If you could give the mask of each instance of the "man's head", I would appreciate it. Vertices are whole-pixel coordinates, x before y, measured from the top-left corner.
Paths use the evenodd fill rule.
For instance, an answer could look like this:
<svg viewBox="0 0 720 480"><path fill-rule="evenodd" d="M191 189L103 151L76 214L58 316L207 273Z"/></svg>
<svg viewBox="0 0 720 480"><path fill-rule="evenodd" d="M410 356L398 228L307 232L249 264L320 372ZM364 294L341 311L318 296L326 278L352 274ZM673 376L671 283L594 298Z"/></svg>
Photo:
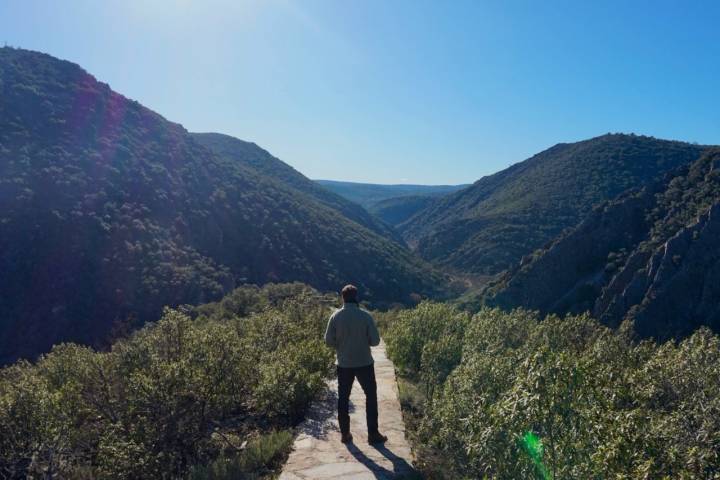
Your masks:
<svg viewBox="0 0 720 480"><path fill-rule="evenodd" d="M348 284L341 290L341 295L344 303L358 303L358 290L354 285Z"/></svg>

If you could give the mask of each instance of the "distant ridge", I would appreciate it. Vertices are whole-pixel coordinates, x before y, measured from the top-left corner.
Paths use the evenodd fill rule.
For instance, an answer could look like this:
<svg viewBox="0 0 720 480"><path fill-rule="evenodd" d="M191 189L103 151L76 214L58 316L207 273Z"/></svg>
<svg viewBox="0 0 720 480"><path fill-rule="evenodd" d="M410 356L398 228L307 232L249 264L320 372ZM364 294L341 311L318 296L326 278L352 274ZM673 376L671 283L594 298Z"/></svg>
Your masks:
<svg viewBox="0 0 720 480"><path fill-rule="evenodd" d="M214 301L240 283L302 281L322 290L335 290L344 283L358 283L365 299L376 304L410 301L418 295L433 295L445 288L443 278L391 237L382 235L383 226L360 208L320 189L286 165L252 144L233 140L233 145L246 147L234 160L211 151L181 126L115 92L76 65L45 54L13 48L0 48L0 297L0 363L33 356L64 340L100 345L113 330L121 332L158 318L163 306Z"/></svg>
<svg viewBox="0 0 720 480"><path fill-rule="evenodd" d="M241 140L231 136L217 133L190 133L194 139L220 156L230 160L239 162L261 174L283 182L284 184L312 197L324 205L339 211L348 218L368 228L376 233L404 244L400 235L393 229L368 213L365 209L309 179L293 168L254 143Z"/></svg>
<svg viewBox="0 0 720 480"><path fill-rule="evenodd" d="M432 203L439 200L440 196L438 195L433 196L429 195L406 195L408 196L392 197L378 202L369 207L369 211L374 215L390 225L396 226L402 224L418 212L426 208Z"/></svg>
<svg viewBox="0 0 720 480"><path fill-rule="evenodd" d="M378 203L385 200L398 197L409 196L440 196L460 190L469 185L424 185L402 184L378 184L351 182L328 180L314 180L319 184L328 189L345 198L361 205L367 209L371 209Z"/></svg>
<svg viewBox="0 0 720 480"><path fill-rule="evenodd" d="M446 268L473 274L496 274L558 235L564 229L576 225L596 204L613 198L623 191L650 183L666 172L697 159L705 147L682 142L662 140L651 137L620 134L609 134L576 143L559 144L493 175L481 178L470 187L432 202L398 227L406 241L424 258Z"/></svg>

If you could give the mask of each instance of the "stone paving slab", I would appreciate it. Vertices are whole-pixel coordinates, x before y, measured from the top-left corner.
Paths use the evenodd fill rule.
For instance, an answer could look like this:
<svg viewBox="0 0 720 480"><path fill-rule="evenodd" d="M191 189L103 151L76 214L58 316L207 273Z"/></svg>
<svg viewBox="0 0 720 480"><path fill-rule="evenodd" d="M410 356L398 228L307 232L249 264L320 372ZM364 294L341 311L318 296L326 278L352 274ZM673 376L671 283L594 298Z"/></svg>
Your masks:
<svg viewBox="0 0 720 480"><path fill-rule="evenodd" d="M378 390L379 422L381 432L389 438L384 445L372 446L367 443L367 431L365 417L365 401L364 394L358 382L354 383L350 400L351 433L355 436L353 444L343 444L340 440L340 434L337 419L337 380L329 381L327 394L312 406L305 421L299 427L299 433L295 440L292 452L280 476L280 480L343 479L354 480L396 479L413 474L411 450L406 439L393 363L387 358L384 343L372 348Z"/></svg>

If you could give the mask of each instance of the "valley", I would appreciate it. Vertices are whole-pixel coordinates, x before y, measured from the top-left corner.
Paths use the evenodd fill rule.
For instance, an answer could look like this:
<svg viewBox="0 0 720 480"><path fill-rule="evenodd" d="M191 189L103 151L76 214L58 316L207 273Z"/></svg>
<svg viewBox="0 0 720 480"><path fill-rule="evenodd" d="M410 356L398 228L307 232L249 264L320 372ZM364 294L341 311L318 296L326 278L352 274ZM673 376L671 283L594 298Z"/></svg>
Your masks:
<svg viewBox="0 0 720 480"><path fill-rule="evenodd" d="M610 133L571 143L559 143L491 175L460 185L389 185L310 179L259 145L221 133L195 133L115 91L76 64L35 51L0 47L0 476L10 478L275 478L290 457L285 475L307 475L339 467L372 475L371 458L389 479L401 474L439 478L711 478L720 466L720 147L625 133ZM395 457L374 447L348 451L338 435L312 431L313 412L332 403L335 352L321 340L329 316L339 304L337 291L347 284L357 285L362 305L374 317L385 343L376 349L383 376L383 401L393 404L390 447L403 451ZM323 447L309 467L302 452L309 444ZM338 428L327 415L324 427Z"/></svg>
<svg viewBox="0 0 720 480"><path fill-rule="evenodd" d="M164 307L209 302L245 283L302 281L324 290L335 289L340 282L353 282L364 289L367 299L379 305L410 301L411 295L442 295L445 285L442 274L407 249L397 233L356 205L319 187L259 147L229 137L190 134L183 128L113 91L76 65L36 52L4 48L0 50L2 102L0 108L0 198L4 199L0 230L0 364L46 352L55 343L72 340L99 346L108 343L114 330L132 329L158 317Z"/></svg>

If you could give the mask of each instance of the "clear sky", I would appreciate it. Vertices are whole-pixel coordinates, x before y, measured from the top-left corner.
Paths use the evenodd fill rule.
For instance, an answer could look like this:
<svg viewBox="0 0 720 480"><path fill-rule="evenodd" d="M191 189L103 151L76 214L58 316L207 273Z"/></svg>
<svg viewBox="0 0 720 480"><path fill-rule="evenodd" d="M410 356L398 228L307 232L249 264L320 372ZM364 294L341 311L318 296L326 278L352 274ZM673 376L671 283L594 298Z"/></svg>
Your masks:
<svg viewBox="0 0 720 480"><path fill-rule="evenodd" d="M703 143L720 143L720 1L573 1L347 0L196 0L0 0L0 42L48 53L77 63L114 89L194 131L217 131L255 142L312 178L389 183L468 183L558 143L575 141L611 132L630 132Z"/></svg>

